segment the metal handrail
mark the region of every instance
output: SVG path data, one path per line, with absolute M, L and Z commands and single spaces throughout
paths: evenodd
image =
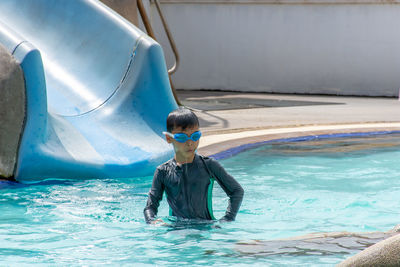
M 176 59 L 174 66 L 169 70 L 168 71 L 170 84 L 173 95 L 176 102 L 179 106 L 182 106 L 181 102 L 180 102 L 175 89 L 172 82 L 171 76 L 177 69 L 179 62 L 179 55 L 176 48 L 175 43 L 171 35 L 167 24 L 163 15 L 162 14 L 158 1 L 156 1 L 157 8 L 161 19 L 172 49 L 175 55 L 175 59 Z M 137 0 L 137 6 L 140 14 L 143 21 L 144 26 L 147 32 L 150 37 L 157 41 L 150 21 L 148 17 L 142 1 L 143 0 Z
M 167 35 L 170 45 L 175 57 L 175 62 L 173 66 L 168 70 L 168 72 L 170 75 L 174 73 L 177 69 L 179 65 L 179 54 L 175 43 L 171 33 L 169 29 L 168 25 L 162 12 L 159 0 L 154 0 L 156 7 L 158 12 L 165 31 Z
M 137 0 L 137 6 L 141 17 L 143 21 L 143 23 L 148 35 L 155 40 L 156 40 L 154 32 L 152 28 L 151 23 L 148 17 L 144 6 L 142 0 Z

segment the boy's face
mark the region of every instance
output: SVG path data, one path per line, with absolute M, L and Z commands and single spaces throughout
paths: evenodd
M 190 158 L 194 156 L 195 152 L 198 147 L 199 143 L 199 139 L 198 141 L 194 141 L 190 139 L 183 143 L 178 142 L 173 138 L 167 135 L 166 136 L 167 142 L 173 144 L 175 152 L 176 155 L 181 158 Z M 183 133 L 190 137 L 194 132 L 199 131 L 199 126 L 194 126 L 192 127 L 188 127 L 183 130 L 181 127 L 174 128 L 171 133 L 174 134 L 179 133 Z

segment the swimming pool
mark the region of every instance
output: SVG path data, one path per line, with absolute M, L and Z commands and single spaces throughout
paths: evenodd
M 214 265 L 219 266 L 332 266 L 358 251 L 354 250 L 343 252 L 310 250 L 305 253 L 282 253 L 278 251 L 265 254 L 244 254 L 236 249 L 236 242 L 256 240 L 274 240 L 316 232 L 346 231 L 363 232 L 388 230 L 399 223 L 400 183 L 399 178 L 400 134 L 389 134 L 364 137 L 332 138 L 324 140 L 268 143 L 220 161 L 225 168 L 239 180 L 245 190 L 245 197 L 236 221 L 232 223 L 212 224 L 197 222 L 173 224 L 169 227 L 155 227 L 146 225 L 142 214 L 152 177 L 124 179 L 78 180 L 49 180 L 29 185 L 0 182 L 0 258 L 4 265 L 38 264 L 51 265 L 125 265 L 134 264 L 138 266 Z M 226 206 L 226 195 L 216 186 L 214 190 L 214 215 L 222 216 Z M 168 214 L 167 203 L 163 201 L 159 211 L 160 215 L 166 218 Z

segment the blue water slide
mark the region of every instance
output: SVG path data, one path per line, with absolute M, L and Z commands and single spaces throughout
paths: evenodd
M 0 0 L 0 43 L 7 48 L 20 64 L 24 74 L 27 98 L 27 106 L 26 121 L 19 148 L 15 177 L 19 180 L 35 180 L 49 178 L 116 178 L 142 176 L 151 174 L 156 166 L 171 157 L 172 153 L 171 147 L 163 140 L 162 133 L 165 129 L 165 121 L 168 113 L 177 107 L 171 91 L 163 53 L 159 44 L 97 0 Z

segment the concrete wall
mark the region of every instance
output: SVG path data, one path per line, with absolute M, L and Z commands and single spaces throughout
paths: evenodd
M 383 96 L 397 96 L 400 85 L 400 1 L 346 1 L 312 0 L 307 1 L 293 0 L 282 1 L 264 0 L 255 1 L 237 0 L 214 1 L 210 0 L 161 0 L 162 7 L 176 42 L 181 58 L 180 69 L 172 76 L 175 87 L 179 89 L 216 89 L 242 91 L 259 91 L 264 92 Z M 155 6 L 151 5 L 151 16 L 158 40 L 164 48 L 168 66 L 172 66 L 174 60 L 167 40 L 161 28 Z
M 20 138 L 23 130 L 23 126 L 25 115 L 25 107 L 26 103 L 25 94 L 25 85 L 22 71 L 19 65 L 4 47 L 0 44 L 0 178 L 8 178 L 13 176 L 16 162 Z

